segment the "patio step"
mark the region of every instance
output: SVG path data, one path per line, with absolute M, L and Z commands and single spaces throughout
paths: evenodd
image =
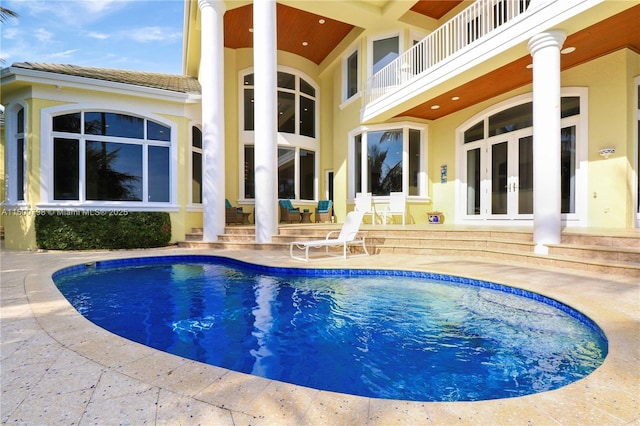
M 640 277 L 640 233 L 627 235 L 613 235 L 603 231 L 602 235 L 567 231 L 563 233 L 561 243 L 549 246 L 549 255 L 535 254 L 531 230 L 511 230 L 452 227 L 429 227 L 425 228 L 364 226 L 362 230 L 367 232 L 367 248 L 371 254 L 419 255 L 428 256 L 464 256 L 504 262 L 581 270 L 587 272 L 601 272 L 626 276 Z M 222 249 L 287 250 L 292 241 L 324 239 L 330 230 L 340 230 L 340 225 L 324 224 L 307 224 L 303 226 L 295 225 L 280 225 L 279 234 L 273 237 L 272 243 L 266 244 L 255 243 L 253 226 L 241 226 L 225 227 L 225 233 L 215 242 L 202 243 L 202 231 L 198 228 L 188 235 L 186 241 L 178 244 L 183 247 Z

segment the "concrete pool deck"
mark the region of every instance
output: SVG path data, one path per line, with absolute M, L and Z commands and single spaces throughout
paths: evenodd
M 284 251 L 166 249 L 101 252 L 22 252 L 2 250 L 0 259 L 1 383 L 0 417 L 3 424 L 48 425 L 66 424 L 271 425 L 431 425 L 456 424 L 613 425 L 640 424 L 640 277 L 627 277 L 501 264 L 480 259 L 402 255 L 381 255 L 305 263 L 292 261 Z M 316 390 L 243 374 L 189 360 L 152 349 L 109 333 L 83 318 L 57 290 L 51 279 L 52 272 L 67 266 L 106 259 L 177 254 L 213 254 L 274 266 L 403 269 L 437 272 L 502 283 L 540 293 L 565 303 L 589 316 L 604 330 L 609 342 L 609 353 L 602 366 L 586 378 L 556 390 L 523 397 L 475 402 L 428 403 L 373 399 Z

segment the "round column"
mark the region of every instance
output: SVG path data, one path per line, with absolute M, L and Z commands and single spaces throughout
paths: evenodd
M 535 253 L 548 254 L 547 244 L 559 244 L 561 239 L 561 112 L 560 51 L 566 37 L 564 32 L 555 30 L 535 35 L 527 44 L 533 59 L 533 180 L 534 194 L 533 199 L 534 225 L 533 240 L 535 244 Z
M 202 120 L 203 156 L 202 196 L 203 210 L 203 241 L 216 241 L 219 235 L 224 234 L 225 222 L 225 157 L 224 102 L 224 27 L 223 19 L 225 7 L 223 0 L 199 0 L 198 5 L 201 12 L 201 54 L 199 76 L 202 93 Z
M 269 243 L 278 232 L 277 151 L 277 41 L 276 30 L 276 0 L 258 0 L 253 2 L 254 78 L 254 94 L 255 122 L 254 126 L 255 172 L 255 237 L 257 243 Z

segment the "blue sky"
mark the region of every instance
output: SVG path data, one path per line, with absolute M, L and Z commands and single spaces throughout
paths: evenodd
M 68 64 L 165 73 L 182 74 L 182 40 L 184 0 L 2 0 L 2 6 L 19 14 L 18 19 L 10 18 L 0 25 L 1 36 L 0 55 L 3 59 L 2 68 L 17 62 L 39 62 L 57 64 Z

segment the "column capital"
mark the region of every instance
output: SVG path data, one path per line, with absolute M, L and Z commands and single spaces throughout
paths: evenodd
M 208 7 L 212 7 L 215 11 L 223 15 L 226 10 L 226 6 L 224 0 L 198 0 L 198 5 L 200 10 L 202 10 Z
M 556 47 L 560 48 L 563 44 L 566 39 L 566 32 L 559 30 L 552 30 L 535 35 L 531 38 L 528 43 L 528 47 L 529 51 L 532 56 L 539 50 L 548 47 Z

